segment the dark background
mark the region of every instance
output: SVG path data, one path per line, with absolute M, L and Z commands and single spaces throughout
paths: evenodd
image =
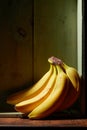
M 82 67 L 83 70 L 83 76 L 85 80 L 85 101 L 86 105 L 85 103 L 85 108 L 86 118 L 87 116 L 87 57 L 86 59 L 87 55 L 87 14 L 86 7 L 87 9 L 87 4 L 86 0 L 83 0 L 83 34 L 82 32 L 83 36 L 82 35 L 83 39 L 82 37 L 83 41 L 83 48 L 82 46 L 83 54 L 82 60 L 83 62 L 82 61 L 83 66 L 82 64 L 83 68 Z

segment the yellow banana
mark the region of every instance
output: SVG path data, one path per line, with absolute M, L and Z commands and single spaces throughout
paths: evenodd
M 64 101 L 58 110 L 58 111 L 62 111 L 68 108 L 69 108 L 75 103 L 79 96 L 79 92 L 76 91 L 72 85 L 70 81 L 70 83 L 68 93 L 66 96 Z
M 41 103 L 45 100 L 46 100 L 46 99 L 50 94 L 53 88 L 55 82 L 56 76 L 56 69 L 54 65 L 53 68 L 54 69 L 52 74 L 47 84 L 46 85 L 45 87 L 44 85 L 44 89 L 37 95 L 32 98 L 26 100 L 19 103 L 15 105 L 15 110 L 23 113 L 29 113 L 30 112 Z
M 66 109 L 73 105 L 74 103 L 78 98 L 80 94 L 80 87 L 81 89 L 80 82 L 81 78 L 80 78 L 79 74 L 76 69 L 65 64 L 62 60 L 52 56 L 52 57 L 48 59 L 48 61 L 50 64 L 50 68 L 48 72 L 44 74 L 42 78 L 36 83 L 33 86 L 21 91 L 15 93 L 11 95 L 7 98 L 7 103 L 14 105 L 16 111 L 29 114 L 27 116 L 31 119 L 40 119 L 44 118 L 57 111 L 61 111 Z
M 69 86 L 68 87 L 69 79 L 68 77 L 61 68 L 60 66 L 57 66 L 58 74 L 57 74 L 55 83 L 52 91 L 49 95 L 43 102 L 30 112 L 27 116 L 31 119 L 40 119 L 44 118 L 48 116 L 57 110 L 63 102 L 67 93 Z
M 71 67 L 67 65 L 64 63 L 62 63 L 62 67 L 63 67 L 65 71 L 73 85 L 73 87 L 76 89 L 77 93 L 80 89 L 80 81 L 81 79 L 79 74 L 75 68 L 73 67 Z
M 53 70 L 53 66 L 51 64 L 50 67 L 49 71 L 45 73 L 41 79 L 35 84 L 32 86 L 24 90 L 22 90 L 13 94 L 11 94 L 11 95 L 7 97 L 7 103 L 10 104 L 14 105 L 20 102 L 33 97 L 36 95 L 38 95 L 44 88 L 51 76 Z
M 65 72 L 68 76 L 70 80 L 69 90 L 68 94 L 65 99 L 65 100 L 60 109 L 61 110 L 67 109 L 68 108 L 72 106 L 78 98 L 80 94 L 80 90 L 81 86 L 80 87 L 81 81 L 80 83 L 81 79 L 79 75 L 79 74 L 75 68 L 69 66 L 64 63 L 62 63 L 62 66 Z
M 80 94 L 80 90 L 81 86 L 80 85 L 81 83 L 80 82 L 81 78 L 80 78 L 79 74 L 76 69 L 67 65 L 63 62 L 62 61 L 62 60 L 57 58 L 53 56 L 47 60 L 52 64 L 56 62 L 56 64 L 60 65 L 61 67 L 67 75 L 69 78 L 70 79 L 69 84 L 69 90 L 67 95 L 63 103 L 62 102 L 62 106 L 61 106 L 59 110 L 58 108 L 58 112 L 60 109 L 61 111 L 70 107 L 72 107 L 70 106 L 74 104 L 74 103 L 78 98 Z

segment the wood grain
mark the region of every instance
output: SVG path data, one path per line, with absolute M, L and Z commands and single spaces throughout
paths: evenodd
M 55 120 L 57 119 L 51 120 L 32 120 L 28 119 L 16 118 L 0 118 L 0 127 L 5 127 L 9 126 L 10 127 L 87 127 L 87 119 L 82 118 L 84 119 L 59 119 Z

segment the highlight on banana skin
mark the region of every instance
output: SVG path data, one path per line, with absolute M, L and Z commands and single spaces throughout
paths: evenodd
M 37 81 L 33 86 L 23 90 L 17 92 L 8 96 L 7 99 L 7 103 L 11 105 L 12 105 L 17 112 L 21 112 L 25 114 L 29 119 L 42 119 L 52 115 L 55 112 L 61 112 L 71 107 L 77 100 L 80 96 L 81 90 L 81 86 L 80 81 L 81 83 L 81 78 L 77 70 L 73 67 L 66 64 L 60 59 L 56 57 L 53 56 L 49 58 L 48 57 L 49 69 L 42 77 L 42 78 Z

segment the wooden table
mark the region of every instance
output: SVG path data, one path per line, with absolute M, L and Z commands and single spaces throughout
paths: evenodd
M 0 118 L 0 127 L 87 127 L 87 119 L 58 119 L 50 120 L 52 119 L 48 120 L 34 120 L 19 118 Z
M 0 116 L 0 127 L 87 127 L 87 119 L 84 115 L 82 118 L 82 115 L 77 115 L 79 116 L 75 115 L 77 116 L 73 115 L 71 118 L 71 115 L 68 114 L 66 115 L 63 114 L 63 117 L 62 115 L 58 116 L 60 115 L 54 115 L 44 119 L 40 120 L 36 120 L 27 118 L 27 116 L 23 114 L 18 112 L 19 113 L 15 112 L 17 113 L 13 112 L 15 113 L 11 112 L 13 113 L 1 113 Z

